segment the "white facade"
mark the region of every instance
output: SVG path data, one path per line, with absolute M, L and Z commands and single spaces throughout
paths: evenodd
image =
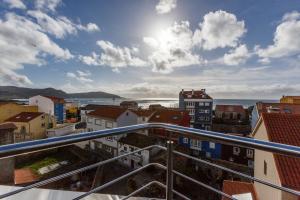
M 75 126 L 75 124 L 63 124 L 65 125 L 58 126 L 54 128 L 51 129 L 47 129 L 46 132 L 47 137 L 56 137 L 65 135 L 73 133 L 76 131 Z
M 50 116 L 54 116 L 54 104 L 52 100 L 46 97 L 39 95 L 29 98 L 29 105 L 33 105 L 38 106 L 38 110 L 39 112 L 43 112 L 49 114 Z
M 150 151 L 148 150 L 144 150 L 132 155 L 119 159 L 120 162 L 125 165 L 133 169 L 136 169 L 149 163 L 150 155 Z M 131 145 L 119 143 L 118 150 L 118 154 L 120 155 L 132 152 L 133 151 L 139 150 L 140 148 Z

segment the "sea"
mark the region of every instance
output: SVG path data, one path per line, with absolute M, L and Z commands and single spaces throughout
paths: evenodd
M 119 105 L 122 101 L 127 100 L 132 100 L 137 102 L 139 106 L 143 108 L 147 108 L 152 104 L 160 104 L 163 106 L 173 108 L 178 108 L 179 104 L 179 102 L 178 98 L 150 98 L 130 99 L 118 98 L 114 99 L 108 98 L 93 98 L 89 99 L 78 98 L 74 99 L 66 99 L 66 101 L 76 102 L 81 106 L 88 104 L 110 105 Z M 254 106 L 258 101 L 264 102 L 275 103 L 279 102 L 279 100 L 261 99 L 214 99 L 213 102 L 214 108 L 216 104 L 217 105 L 241 105 L 245 108 L 247 108 L 250 106 Z

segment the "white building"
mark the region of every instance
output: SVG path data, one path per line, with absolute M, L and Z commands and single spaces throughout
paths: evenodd
M 126 137 L 122 137 L 118 142 L 118 151 L 119 155 L 125 154 L 156 144 L 156 140 L 155 138 L 146 136 L 142 134 L 136 133 L 128 133 Z M 137 153 L 123 158 L 119 160 L 121 163 L 133 169 L 135 169 L 145 165 L 149 163 L 150 159 L 151 156 L 155 155 L 158 151 L 158 149 L 150 149 L 148 150 L 144 150 Z
M 98 108 L 94 111 L 87 113 L 86 120 L 87 126 L 87 130 L 90 131 L 102 130 L 107 129 L 125 126 L 133 125 L 137 124 L 137 120 L 138 116 L 133 112 L 129 110 L 120 107 L 112 106 L 107 106 Z M 118 141 L 123 135 L 117 135 L 119 136 L 114 136 L 97 139 L 91 142 L 91 148 L 94 150 L 104 150 L 112 156 L 118 155 Z
M 58 125 L 57 127 L 49 129 L 46 130 L 46 133 L 47 137 L 56 137 L 66 135 L 73 133 L 77 132 L 76 131 L 75 127 L 75 123 L 73 124 L 66 124 Z
M 259 150 L 255 150 L 254 171 L 254 177 L 274 184 L 280 186 L 289 188 L 300 191 L 300 159 L 288 157 Z M 253 137 L 256 139 L 285 144 L 296 146 L 300 146 L 300 115 L 291 114 L 269 113 L 262 113 L 257 125 L 253 132 Z M 255 181 L 254 185 L 258 195 L 258 199 L 285 200 L 298 200 L 298 197 L 292 195 L 262 184 Z

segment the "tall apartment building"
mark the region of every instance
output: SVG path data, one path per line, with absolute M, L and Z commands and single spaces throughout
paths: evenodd
M 179 108 L 182 110 L 187 110 L 189 113 L 191 119 L 190 120 L 191 127 L 199 129 L 210 130 L 211 130 L 212 122 L 213 100 L 206 92 L 204 88 L 200 90 L 196 90 L 186 91 L 182 90 L 179 94 Z

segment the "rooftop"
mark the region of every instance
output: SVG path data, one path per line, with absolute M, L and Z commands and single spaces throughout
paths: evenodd
M 17 126 L 16 128 L 15 124 L 8 122 L 4 122 L 6 123 L 1 123 L 0 126 L 0 130 L 6 130 L 13 129 L 17 129 Z
M 157 141 L 156 138 L 147 136 L 142 134 L 135 133 L 131 133 L 126 136 L 127 137 L 123 137 L 118 141 L 124 144 L 126 144 L 137 147 L 142 148 L 144 148 L 151 145 L 154 145 L 156 142 Z
M 212 99 L 205 91 L 204 89 L 200 90 L 196 90 L 186 91 L 182 90 L 179 94 L 185 98 L 194 99 Z
M 4 121 L 9 122 L 28 122 L 38 117 L 43 114 L 45 113 L 39 112 L 22 112 Z
M 269 140 L 272 142 L 280 143 L 297 146 L 300 146 L 300 115 L 294 114 L 289 114 L 267 113 L 262 113 L 262 119 L 265 125 L 267 132 Z M 276 154 L 274 154 L 276 165 L 280 178 L 282 185 L 288 187 L 298 190 L 300 190 L 300 159 L 288 157 Z
M 140 109 L 136 110 L 130 110 L 139 116 L 144 117 L 148 117 L 155 113 L 155 111 L 147 109 Z
M 233 195 L 245 194 L 250 193 L 252 197 L 252 200 L 258 200 L 258 199 L 253 183 L 243 182 L 238 181 L 224 180 L 223 183 L 223 192 L 232 196 Z M 224 197 L 223 196 L 222 200 L 229 200 L 228 198 Z
M 108 107 L 118 107 L 120 106 L 108 105 L 104 105 L 92 104 L 88 104 L 79 108 L 81 109 L 79 110 L 95 110 L 99 108 Z
M 181 111 L 173 109 L 164 109 L 166 110 L 161 110 L 156 112 L 149 120 L 149 122 L 152 122 L 167 123 L 181 125 L 184 118 L 189 118 L 188 112 L 186 111 Z
M 257 102 L 256 105 L 257 110 L 259 115 L 261 115 L 261 113 L 275 112 L 282 113 L 299 114 L 300 114 L 300 105 L 295 104 L 283 103 L 271 103 Z
M 216 105 L 215 109 L 216 113 L 217 111 L 222 112 L 231 112 L 244 113 L 245 111 L 245 110 L 242 105 Z
M 116 119 L 123 113 L 128 109 L 125 109 L 118 106 L 106 106 L 104 107 L 100 107 L 93 111 L 87 114 L 89 116 L 99 117 L 112 119 Z
M 44 95 L 46 96 L 42 95 L 44 97 L 51 99 L 53 102 L 58 103 L 65 103 L 65 102 L 64 98 L 62 98 L 54 96 L 48 96 Z

